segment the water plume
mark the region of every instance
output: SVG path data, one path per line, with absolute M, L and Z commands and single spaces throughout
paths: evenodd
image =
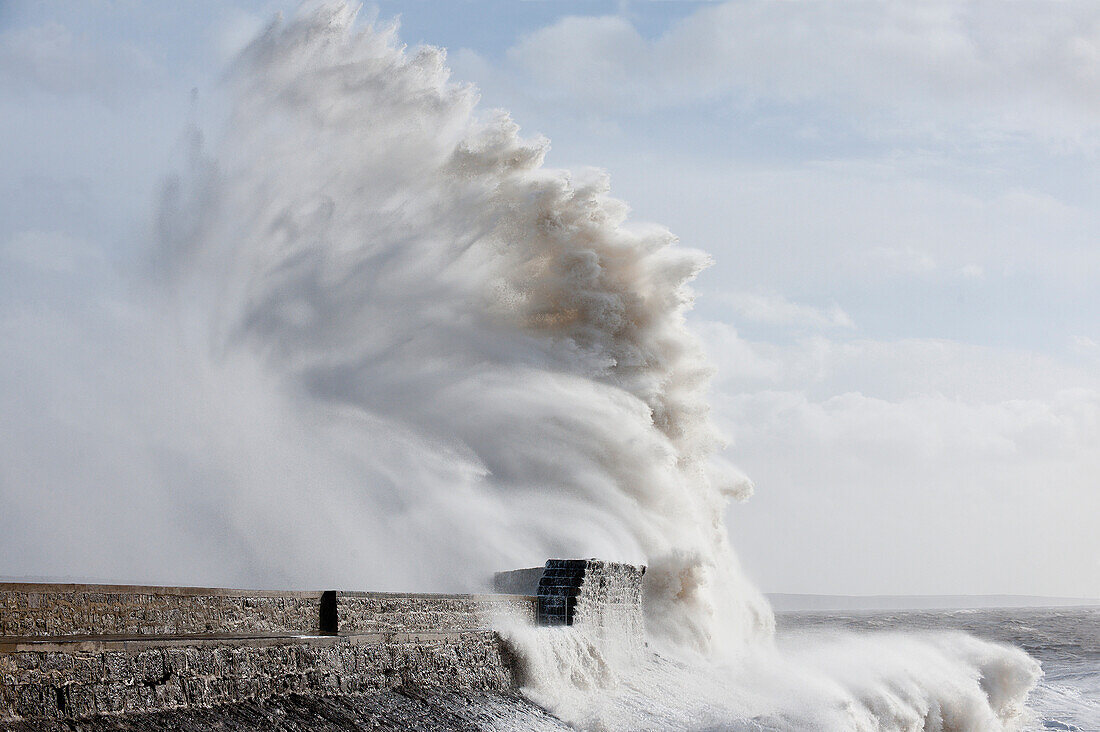
M 752 617 L 738 628 L 766 631 L 771 617 L 756 591 L 744 586 L 724 597 L 724 578 L 736 574 L 721 518 L 726 496 L 746 490 L 738 473 L 721 474 L 712 458 L 719 441 L 707 418 L 704 394 L 709 368 L 682 322 L 692 297 L 687 284 L 708 261 L 704 254 L 678 246 L 666 229 L 626 225 L 627 207 L 610 197 L 606 175 L 577 176 L 543 167 L 545 139 L 525 140 L 504 113 L 477 114 L 475 89 L 451 83 L 440 49 L 405 53 L 392 29 L 353 31 L 353 11 L 339 4 L 270 28 L 246 49 L 231 72 L 232 104 L 227 132 L 185 188 L 197 192 L 162 215 L 171 282 L 190 301 L 201 291 L 198 332 L 213 334 L 212 350 L 222 358 L 256 357 L 281 388 L 310 405 L 422 442 L 398 463 L 386 462 L 384 481 L 371 469 L 360 477 L 364 490 L 384 492 L 433 515 L 434 530 L 448 537 L 463 573 L 560 552 L 649 561 L 654 567 L 650 593 L 671 627 L 699 648 L 709 647 L 720 633 L 710 617 L 723 602 Z M 406 465 L 433 464 L 439 474 L 402 480 Z M 461 513 L 440 510 L 456 493 L 467 493 Z M 361 452 L 375 453 L 374 436 L 366 437 Z

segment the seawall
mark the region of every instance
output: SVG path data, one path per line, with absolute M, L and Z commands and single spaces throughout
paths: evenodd
M 533 729 L 553 728 L 555 721 L 524 704 L 518 695 L 517 665 L 497 629 L 504 623 L 578 624 L 631 623 L 641 633 L 641 568 L 587 560 L 549 560 L 531 594 L 442 595 L 329 591 L 291 592 L 143 586 L 0 584 L 0 724 L 9 729 L 39 729 L 54 724 L 125 718 L 132 729 L 135 720 L 168 714 L 190 719 L 202 710 L 223 709 L 222 722 L 245 705 L 256 710 L 250 715 L 287 714 L 286 706 L 334 705 L 356 718 L 371 708 L 405 707 L 410 698 L 422 707 L 416 726 L 490 728 L 495 714 L 525 713 Z M 459 711 L 446 704 L 431 712 L 432 702 L 455 695 L 481 699 L 475 706 L 489 714 L 482 723 L 442 719 Z M 382 726 L 401 727 L 400 718 Z

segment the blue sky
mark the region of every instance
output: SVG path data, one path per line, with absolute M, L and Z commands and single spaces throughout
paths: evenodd
M 479 85 L 483 106 L 507 108 L 526 133 L 551 138 L 550 166 L 604 168 L 637 220 L 659 222 L 716 260 L 700 280 L 693 322 L 716 363 L 714 416 L 732 439 L 728 455 L 757 482 L 755 498 L 731 509 L 731 532 L 747 568 L 767 591 L 855 593 L 1004 592 L 1100 596 L 1100 543 L 1093 524 L 1100 511 L 1100 174 L 1100 7 L 1090 3 L 422 2 L 368 4 L 363 16 L 400 20 L 404 41 L 446 46 L 454 78 Z M 0 10 L 0 264 L 32 261 L 43 267 L 88 267 L 141 252 L 160 182 L 180 153 L 183 127 L 217 116 L 203 104 L 236 50 L 286 3 L 2 2 Z M 0 308 L 15 308 L 21 298 L 62 296 L 0 274 Z

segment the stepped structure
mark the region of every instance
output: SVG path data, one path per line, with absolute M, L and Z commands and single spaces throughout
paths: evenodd
M 0 583 L 0 729 L 208 729 L 335 728 L 367 722 L 382 728 L 491 729 L 507 720 L 514 729 L 560 729 L 560 723 L 521 699 L 513 656 L 496 628 L 517 622 L 599 628 L 611 622 L 641 635 L 641 577 L 645 569 L 593 560 L 549 560 L 544 568 L 497 574 L 498 594 L 454 595 L 353 592 L 283 592 L 171 587 Z

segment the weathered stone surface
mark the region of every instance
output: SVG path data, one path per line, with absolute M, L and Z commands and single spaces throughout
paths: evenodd
M 494 591 L 499 593 L 536 596 L 539 584 L 546 567 L 541 567 L 528 568 L 498 572 L 494 574 L 493 583 Z
M 412 730 L 435 732 L 458 730 L 464 732 L 510 730 L 514 732 L 554 732 L 571 728 L 513 693 L 432 688 L 419 689 L 399 687 L 369 694 L 328 697 L 294 695 L 261 701 L 252 700 L 204 709 L 190 709 L 120 716 L 105 716 L 74 720 L 45 720 L 0 723 L 0 730 L 7 732 L 151 732 L 165 730 L 185 732 L 277 732 L 335 730 Z
M 327 594 L 336 598 L 336 628 L 344 633 L 423 630 L 491 628 L 505 618 L 534 621 L 534 599 L 513 595 L 454 595 L 353 592 L 281 592 L 198 588 L 84 585 L 0 584 L 0 637 L 233 635 L 285 635 L 335 630 L 322 622 L 322 597 Z
M 337 592 L 338 627 L 341 633 L 356 633 L 417 630 L 422 629 L 480 629 L 498 627 L 504 620 L 515 620 L 534 623 L 536 607 L 534 598 L 515 595 L 437 595 L 417 594 L 403 595 L 380 593 Z
M 500 639 L 494 631 L 449 632 L 266 639 L 161 641 L 147 640 L 23 644 L 9 653 L 0 653 L 0 719 L 76 718 L 113 713 L 135 713 L 177 708 L 199 708 L 292 694 L 315 695 L 363 694 L 403 687 L 439 687 L 510 693 L 514 682 Z
M 537 589 L 537 620 L 542 625 L 583 625 L 593 629 L 614 627 L 617 632 L 640 636 L 645 629 L 641 611 L 642 583 L 645 568 L 632 565 L 591 560 L 574 560 L 552 559 L 547 561 Z
M 207 634 L 278 634 L 316 632 L 319 628 L 319 592 L 280 592 L 207 588 L 21 583 L 0 583 L 0 636 L 167 635 Z
M 617 634 L 641 632 L 641 568 L 586 560 L 550 560 L 540 574 L 538 598 L 526 594 L 454 595 L 342 592 L 284 592 L 127 586 L 0 584 L 0 729 L 154 730 L 349 729 L 561 729 L 556 721 L 515 697 L 517 662 L 493 628 L 510 622 L 566 622 L 599 634 L 613 626 Z

